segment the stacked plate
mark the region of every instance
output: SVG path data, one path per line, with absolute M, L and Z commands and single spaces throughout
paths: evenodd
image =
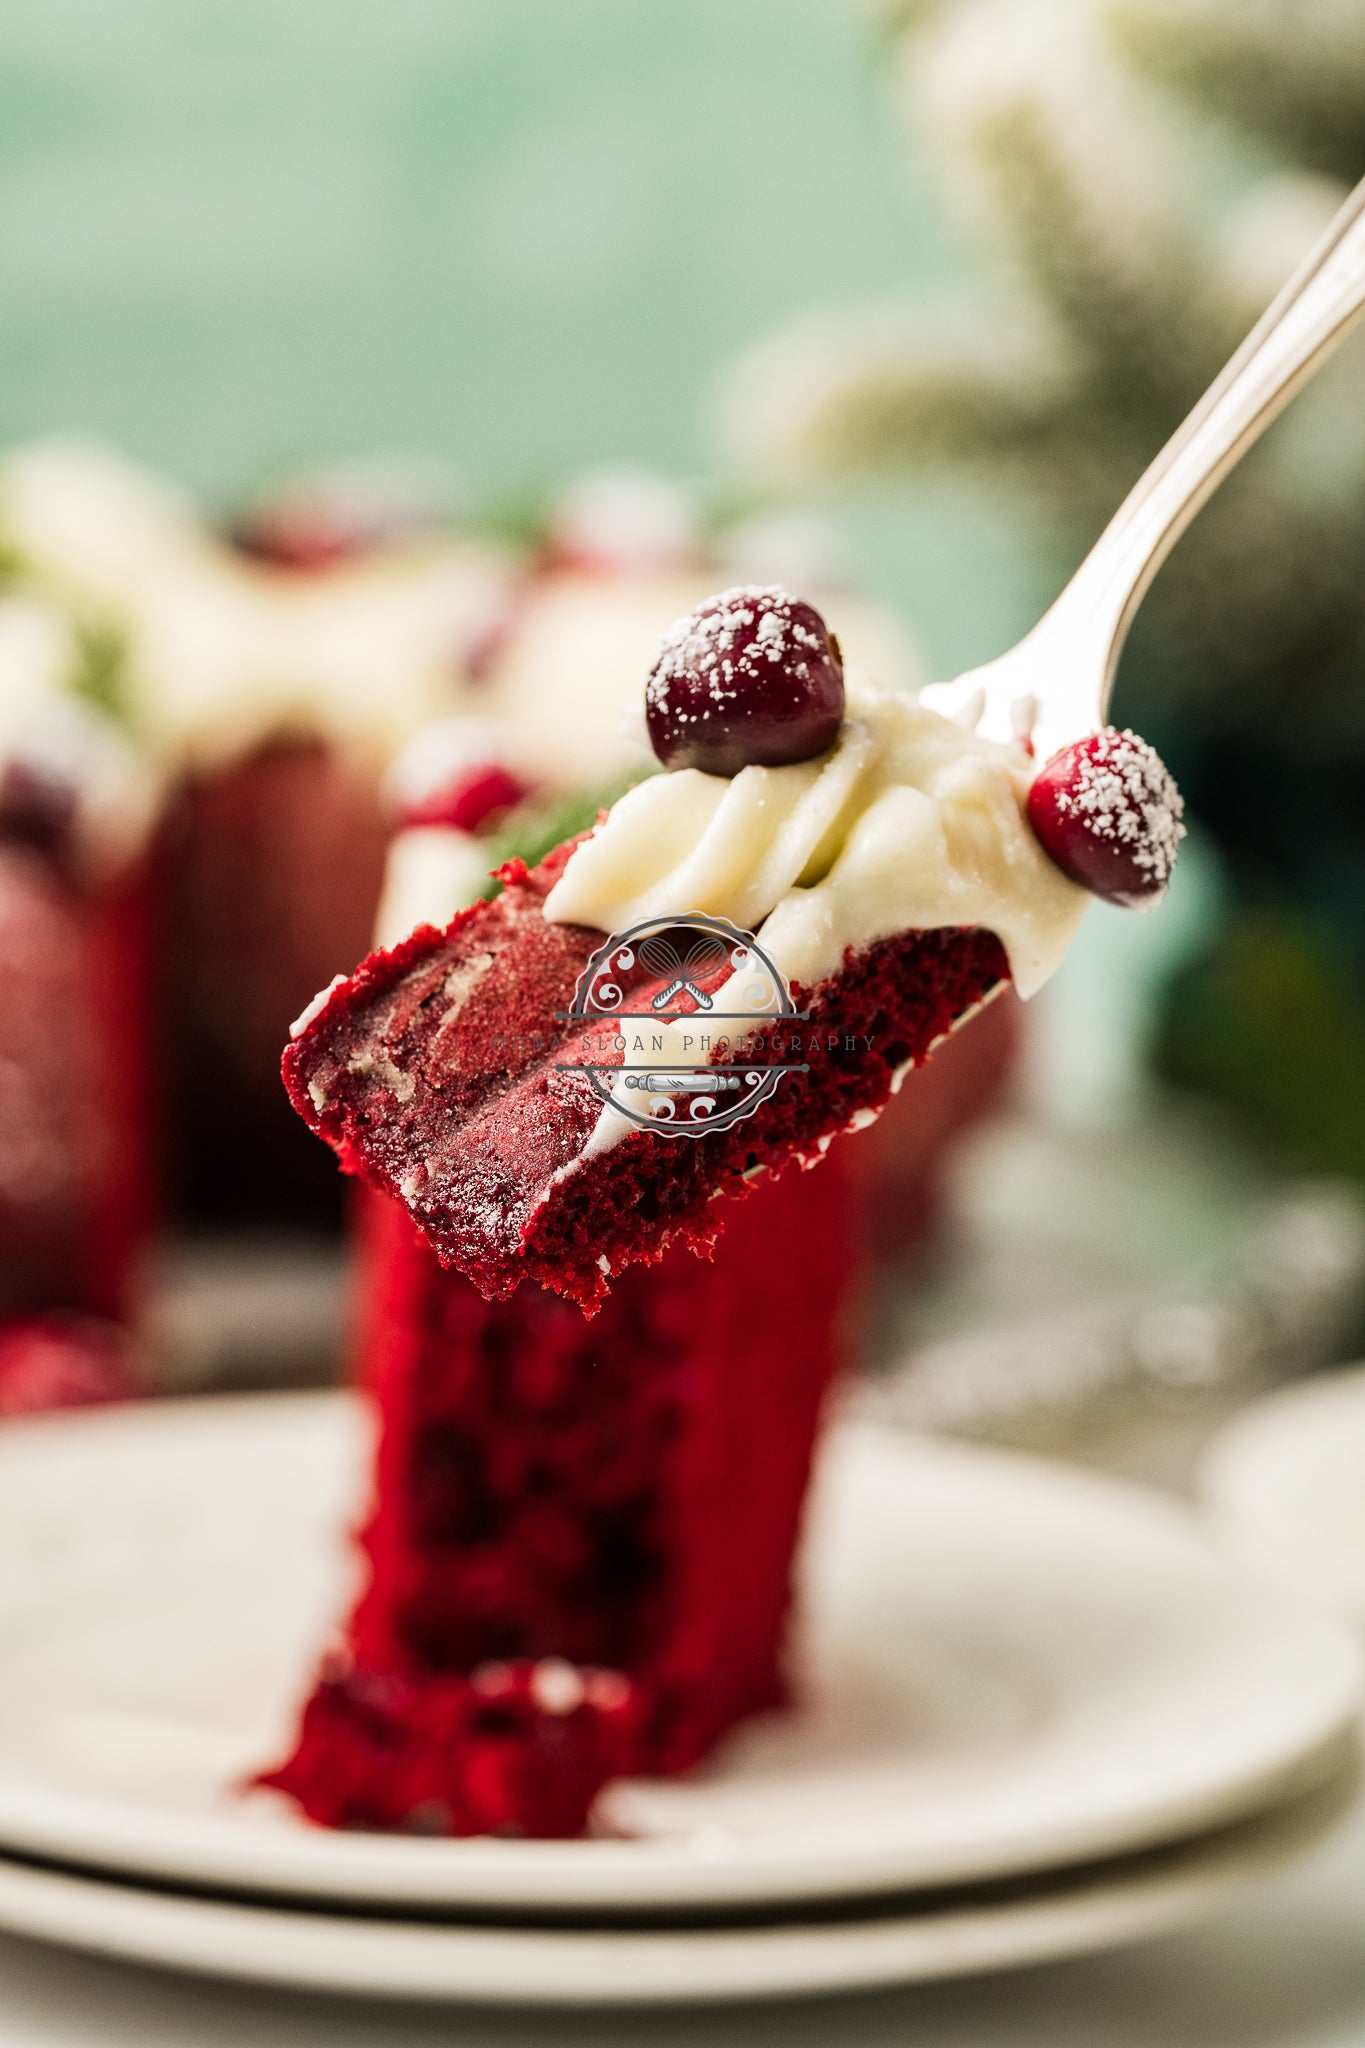
M 13 1425 L 0 1446 L 0 1925 L 53 1941 L 195 1970 L 338 1990 L 526 2004 L 601 2004 L 788 1994 L 953 1974 L 1103 1946 L 1170 1927 L 1314 1838 L 1350 1796 L 1362 1660 L 1348 1632 L 1218 1556 L 1180 1509 L 1133 1489 L 1019 1456 L 920 1442 L 844 1424 L 824 1453 L 805 1555 L 799 1710 L 750 1727 L 694 1780 L 617 1785 L 603 1801 L 599 1839 L 550 1844 L 325 1834 L 244 1781 L 285 1747 L 299 1694 L 350 1588 L 344 1532 L 362 1496 L 368 1448 L 362 1410 L 342 1396 L 170 1404 Z
M 1365 1626 L 1365 1366 L 1320 1374 L 1267 1397 L 1243 1411 L 1216 1439 L 1202 1472 L 1202 1488 L 1225 1540 L 1273 1578 L 1360 1626 Z

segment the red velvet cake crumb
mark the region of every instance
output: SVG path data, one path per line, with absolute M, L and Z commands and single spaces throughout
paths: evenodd
M 637 1700 L 629 1680 L 552 1661 L 482 1666 L 472 1674 L 413 1679 L 359 1670 L 337 1659 L 328 1666 L 305 1707 L 296 1750 L 287 1763 L 258 1782 L 292 1796 L 311 1819 L 327 1827 L 450 1835 L 491 1834 L 562 1838 L 582 1833 L 594 1798 L 606 1781 L 631 1767 Z
M 706 1247 L 720 1227 L 712 1196 L 739 1188 L 756 1170 L 815 1160 L 823 1142 L 887 1101 L 898 1070 L 919 1063 L 954 1023 L 1009 978 L 1005 952 L 995 935 L 976 928 L 905 932 L 846 959 L 843 971 L 812 990 L 792 989 L 805 1020 L 780 1020 L 810 1071 L 789 1074 L 752 1116 L 696 1139 L 667 1138 L 639 1127 L 588 1161 L 581 1157 L 602 1105 L 574 1059 L 622 1060 L 597 1020 L 565 1025 L 580 972 L 601 941 L 601 933 L 546 922 L 541 905 L 574 848 L 561 846 L 532 873 L 513 862 L 500 897 L 462 912 L 443 934 L 424 927 L 392 951 L 373 954 L 306 1011 L 284 1056 L 285 1081 L 298 1112 L 338 1151 L 343 1164 L 401 1200 L 445 1263 L 457 1265 L 490 1297 L 506 1296 L 526 1277 L 566 1294 L 591 1311 L 630 1261 L 655 1258 L 670 1237 Z M 716 1065 L 744 1066 L 742 1046 Z

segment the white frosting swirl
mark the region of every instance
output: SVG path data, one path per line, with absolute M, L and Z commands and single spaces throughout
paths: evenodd
M 1053 865 L 1028 825 L 1024 804 L 1035 766 L 1022 752 L 984 740 L 914 701 L 858 680 L 850 684 L 846 722 L 836 747 L 815 761 L 777 768 L 748 767 L 730 781 L 688 769 L 647 780 L 618 800 L 603 825 L 575 853 L 544 907 L 549 920 L 616 931 L 667 912 L 716 914 L 763 935 L 764 950 L 789 982 L 811 988 L 840 969 L 847 947 L 860 951 L 903 930 L 982 926 L 1001 938 L 1020 994 L 1032 995 L 1060 964 L 1090 898 Z

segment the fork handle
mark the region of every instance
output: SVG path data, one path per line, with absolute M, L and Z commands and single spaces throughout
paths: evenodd
M 1097 715 L 1077 725 L 1104 724 L 1121 648 L 1138 605 L 1173 544 L 1232 467 L 1365 312 L 1365 183 L 1363 179 L 1342 206 L 1319 243 L 1290 279 L 1205 394 L 1138 481 L 1037 629 L 1039 637 L 1086 635 L 1090 657 L 1082 669 L 1101 683 Z

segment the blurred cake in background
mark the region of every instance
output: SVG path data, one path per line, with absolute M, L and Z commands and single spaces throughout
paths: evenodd
M 390 758 L 416 731 L 445 716 L 481 712 L 512 737 L 522 778 L 543 790 L 610 789 L 645 757 L 621 710 L 638 697 L 663 630 L 757 549 L 781 545 L 781 527 L 704 536 L 688 492 L 635 471 L 590 475 L 551 502 L 520 551 L 458 530 L 438 480 L 414 465 L 363 464 L 318 473 L 263 496 L 217 527 L 182 493 L 107 449 L 55 440 L 16 450 L 0 466 L 0 549 L 26 585 L 65 606 L 104 661 L 104 686 L 166 779 L 170 795 L 160 843 L 162 1000 L 167 1020 L 169 1115 L 176 1208 L 205 1219 L 320 1218 L 336 1210 L 335 1174 L 289 1112 L 278 1078 L 278 1049 L 289 1022 L 318 987 L 365 952 L 373 929 L 387 830 L 381 786 Z M 891 613 L 844 589 L 819 593 L 854 661 L 905 688 L 920 680 L 908 638 Z
M 159 1123 L 175 1144 L 175 1210 L 199 1219 L 316 1218 L 340 1206 L 335 1165 L 291 1114 L 277 1072 L 288 1023 L 338 970 L 425 920 L 448 921 L 514 852 L 534 860 L 651 764 L 637 707 L 662 631 L 724 578 L 769 572 L 810 530 L 760 524 L 703 542 L 685 494 L 638 476 L 588 479 L 554 506 L 523 553 L 450 532 L 433 502 L 356 471 L 274 493 L 219 531 L 182 496 L 103 450 L 49 442 L 0 464 L 0 541 L 11 590 L 0 611 L 0 1415 L 132 1393 L 138 1282 L 157 1181 L 154 1134 Z M 712 1261 L 680 1249 L 623 1279 L 595 1324 L 532 1285 L 494 1306 L 441 1266 L 393 1205 L 357 1198 L 358 1373 L 379 1406 L 380 1441 L 362 1596 L 303 1711 L 295 1752 L 269 1779 L 326 1824 L 564 1834 L 583 1828 L 599 1788 L 619 1773 L 686 1769 L 743 1716 L 782 1700 L 792 1557 L 824 1393 L 854 1344 L 866 1245 L 920 1242 L 941 1152 L 997 1086 L 1011 1035 L 987 1013 L 881 1122 L 815 1173 L 790 1174 L 737 1200 Z M 882 609 L 837 588 L 819 595 L 853 659 L 903 688 L 918 680 L 907 638 Z
M 65 613 L 27 597 L 0 597 L 0 1411 L 44 1404 L 37 1390 L 47 1385 L 117 1387 L 116 1341 L 88 1320 L 129 1317 L 138 1303 L 154 1185 L 149 1062 L 150 845 L 158 810 L 158 784 L 146 761 L 88 690 L 97 686 L 88 649 Z
M 910 1072 L 875 1123 L 843 1144 L 854 1153 L 861 1237 L 876 1270 L 909 1279 L 942 1228 L 942 1182 L 953 1146 L 969 1129 L 1005 1105 L 1016 1073 L 1025 1020 L 1023 1006 L 1012 988 L 1007 988 L 935 1049 L 932 1059 Z
M 390 755 L 414 729 L 457 702 L 468 680 L 465 657 L 508 572 L 499 549 L 440 529 L 432 502 L 397 490 L 388 472 L 346 472 L 242 513 L 232 536 L 214 529 L 182 494 L 107 450 L 73 442 L 46 442 L 15 452 L 0 468 L 0 544 L 28 582 L 66 604 L 85 629 L 103 635 L 117 662 L 117 691 L 131 726 L 166 774 L 172 792 L 161 846 L 163 989 L 177 1065 L 169 1080 L 179 1195 L 199 1215 L 312 1214 L 331 1199 L 333 1183 L 296 1139 L 276 1078 L 279 1034 L 310 991 L 368 942 L 384 854 L 379 782 Z

